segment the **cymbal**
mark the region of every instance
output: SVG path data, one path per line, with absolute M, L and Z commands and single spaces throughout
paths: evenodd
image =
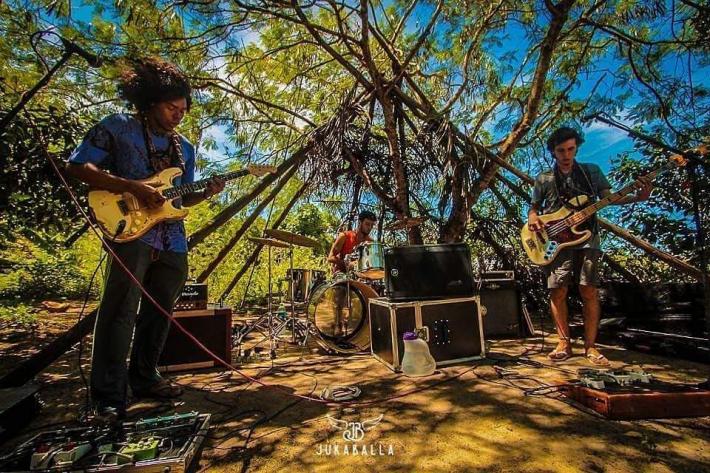
M 288 248 L 289 245 L 281 241 L 276 240 L 268 238 L 248 237 L 249 240 L 255 243 L 268 246 L 284 248 Z
M 320 244 L 314 239 L 301 235 L 283 230 L 273 229 L 267 229 L 263 231 L 269 237 L 299 246 L 310 247 L 316 247 Z
M 427 220 L 425 217 L 411 217 L 396 221 L 383 228 L 388 231 L 408 229 L 420 225 Z

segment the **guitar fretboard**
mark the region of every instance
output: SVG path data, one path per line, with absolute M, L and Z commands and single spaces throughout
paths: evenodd
M 205 189 L 211 178 L 207 178 L 191 183 L 181 185 L 166 189 L 162 191 L 162 195 L 167 199 L 172 199 Z M 249 170 L 245 169 L 235 171 L 217 176 L 226 181 L 227 181 L 249 174 Z
M 614 193 L 579 211 L 566 218 L 564 221 L 565 225 L 572 226 L 576 225 L 587 219 L 600 210 L 609 205 L 617 202 L 637 188 L 638 180 L 637 180 Z M 645 175 L 650 180 L 654 179 L 656 175 L 668 168 L 673 166 L 673 163 L 669 163 Z

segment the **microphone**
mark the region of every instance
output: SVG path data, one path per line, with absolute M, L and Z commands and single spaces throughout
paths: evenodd
M 74 53 L 80 56 L 85 59 L 89 66 L 93 68 L 99 68 L 103 63 L 103 59 L 100 57 L 92 53 L 87 51 L 72 41 L 64 38 L 60 36 L 60 39 L 66 51 L 70 53 Z

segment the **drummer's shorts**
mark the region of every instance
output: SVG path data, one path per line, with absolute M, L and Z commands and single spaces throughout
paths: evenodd
M 593 248 L 574 248 L 576 249 L 564 248 L 557 256 L 553 262 L 543 267 L 547 280 L 547 285 L 548 289 L 560 288 L 568 286 L 573 283 L 588 286 L 599 286 L 599 262 L 601 255 L 601 250 Z

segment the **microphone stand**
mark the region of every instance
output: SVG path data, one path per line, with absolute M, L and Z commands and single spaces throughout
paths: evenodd
M 0 118 L 0 137 L 9 124 L 32 98 L 44 87 L 46 86 L 59 69 L 63 67 L 73 54 L 77 54 L 86 60 L 92 68 L 101 66 L 101 59 L 82 49 L 73 43 L 60 37 L 64 48 L 64 52 L 58 61 L 44 75 L 32 88 L 24 92 L 18 101 L 5 115 Z
M 0 135 L 2 135 L 8 125 L 15 117 L 34 96 L 39 91 L 48 84 L 54 74 L 69 60 L 73 53 L 70 51 L 65 51 L 60 58 L 54 65 L 31 89 L 24 92 L 17 103 L 0 119 Z

